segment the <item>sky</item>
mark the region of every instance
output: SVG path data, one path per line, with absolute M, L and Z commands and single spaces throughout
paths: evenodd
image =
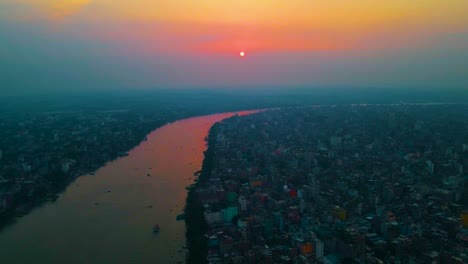
M 277 0 L 239 0 L 233 1 L 205 0 L 0 0 L 0 94 L 25 94 L 43 91 L 66 91 L 128 89 L 179 89 L 194 88 L 227 89 L 253 89 L 305 87 L 312 89 L 334 87 L 369 87 L 377 89 L 449 89 L 468 90 L 468 1 L 464 0 Z M 246 52 L 242 58 L 239 52 Z

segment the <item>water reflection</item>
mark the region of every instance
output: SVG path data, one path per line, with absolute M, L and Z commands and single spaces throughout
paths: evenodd
M 0 247 L 2 263 L 78 263 L 144 263 L 157 261 L 159 263 L 174 263 L 184 260 L 185 226 L 184 221 L 176 221 L 176 217 L 183 209 L 187 192 L 184 187 L 192 183 L 194 179 L 193 173 L 200 169 L 203 156 L 203 152 L 206 148 L 204 140 L 211 125 L 234 114 L 226 113 L 183 120 L 165 126 L 148 135 L 148 140 L 129 152 L 129 156 L 115 161 L 98 170 L 95 174 L 78 178 L 60 197 L 56 203 L 48 204 L 26 216 L 0 234 Z M 153 227 L 157 223 L 161 227 L 159 233 L 153 234 Z M 241 112 L 246 115 L 251 112 Z

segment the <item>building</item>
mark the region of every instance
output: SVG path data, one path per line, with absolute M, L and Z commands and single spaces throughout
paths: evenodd
M 335 206 L 332 210 L 332 215 L 341 220 L 346 220 L 347 216 L 347 213 L 345 209 L 337 206 Z
M 222 213 L 218 211 L 219 212 L 204 212 L 205 219 L 208 224 L 211 225 L 218 224 L 223 222 L 223 215 Z
M 238 203 L 239 201 L 241 211 L 246 211 L 247 209 L 247 205 L 248 201 L 247 200 L 244 196 L 240 196 L 238 199 Z
M 315 255 L 316 259 L 321 259 L 324 255 L 324 244 L 321 240 L 317 239 L 314 240 Z
M 238 215 L 238 208 L 236 207 L 228 207 L 224 209 L 222 209 L 222 211 L 223 219 L 224 223 L 231 223 L 233 218 Z
M 463 211 L 460 217 L 461 218 L 463 227 L 466 228 L 468 227 L 468 211 L 464 211 L 464 213 Z
M 300 245 L 300 250 L 301 254 L 302 254 L 307 256 L 312 254 L 313 250 L 313 244 L 309 242 L 307 242 Z

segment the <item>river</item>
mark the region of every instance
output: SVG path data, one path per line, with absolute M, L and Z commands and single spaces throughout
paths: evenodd
M 172 263 L 185 262 L 185 221 L 176 221 L 176 215 L 182 212 L 187 192 L 184 187 L 193 183 L 194 179 L 193 173 L 201 169 L 203 153 L 206 148 L 204 139 L 213 124 L 231 116 L 236 113 L 224 113 L 181 120 L 164 126 L 152 132 L 145 141 L 130 151 L 128 156 L 110 162 L 91 175 L 81 176 L 64 191 L 55 203 L 49 203 L 37 208 L 0 233 L 0 263 Z M 153 234 L 152 226 L 157 223 L 162 228 L 158 234 Z M 237 112 L 241 115 L 249 114 L 256 111 Z

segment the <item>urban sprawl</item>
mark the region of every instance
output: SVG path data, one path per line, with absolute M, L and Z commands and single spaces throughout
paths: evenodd
M 204 210 L 203 216 L 208 226 L 205 242 L 208 249 L 207 258 L 209 263 L 468 263 L 468 107 L 463 105 L 353 105 L 312 107 L 267 111 L 247 116 L 230 118 L 214 126 L 210 134 L 209 147 L 213 155 L 208 179 L 197 181 L 194 191 Z

